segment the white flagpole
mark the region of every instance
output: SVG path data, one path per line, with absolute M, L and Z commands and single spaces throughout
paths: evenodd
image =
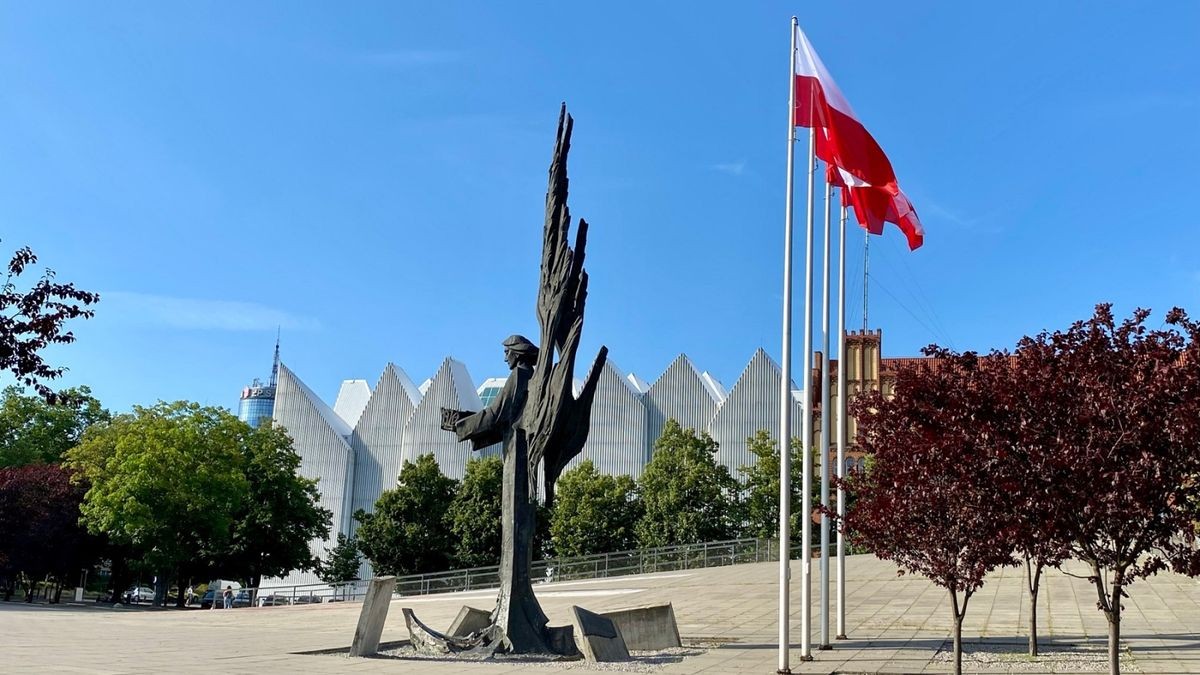
M 839 244 L 838 325 L 839 344 L 838 348 L 839 362 L 839 371 L 837 381 L 837 403 L 836 407 L 837 435 L 837 450 L 836 471 L 840 479 L 845 479 L 845 456 L 847 425 L 846 411 L 847 407 L 847 374 L 845 312 L 846 308 L 845 287 L 845 253 L 847 214 L 847 208 L 843 204 L 840 211 Z M 836 639 L 842 640 L 847 639 L 846 628 L 845 549 L 844 533 L 845 499 L 844 490 L 839 483 L 836 494 L 838 516 L 836 582 L 837 606 L 837 632 Z
M 779 521 L 780 561 L 778 673 L 789 674 L 790 626 L 790 522 L 791 500 L 789 439 L 791 435 L 791 394 L 790 390 L 791 372 L 792 312 L 792 268 L 793 250 L 792 239 L 794 183 L 795 117 L 795 57 L 797 41 L 797 18 L 791 17 L 791 50 L 789 54 L 789 93 L 785 212 L 784 271 L 781 368 L 782 372 L 780 432 L 780 496 Z
M 813 268 L 814 208 L 816 161 L 815 154 L 816 132 L 813 126 L 809 131 L 808 180 L 805 284 L 804 349 L 800 376 L 803 389 L 803 412 L 802 435 L 803 458 L 802 505 L 801 521 L 802 525 L 801 548 L 802 563 L 801 614 L 801 661 L 812 661 L 811 644 L 811 563 L 812 523 L 811 514 L 813 411 L 813 401 L 811 375 L 812 368 Z
M 832 418 L 830 407 L 830 351 L 831 213 L 832 187 L 826 179 L 824 194 L 823 274 L 822 291 L 822 349 L 823 359 L 820 383 L 821 391 L 822 425 L 820 438 L 821 506 L 828 509 L 830 498 L 829 482 L 831 473 L 828 469 Z M 830 589 L 829 561 L 830 527 L 828 515 L 823 511 L 820 517 L 820 559 L 819 600 L 820 639 L 819 650 L 831 649 L 829 630 Z

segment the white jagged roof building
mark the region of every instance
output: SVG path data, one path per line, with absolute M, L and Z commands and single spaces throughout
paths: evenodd
M 472 453 L 469 444 L 458 444 L 454 435 L 440 428 L 440 407 L 477 411 L 493 399 L 506 378 L 488 378 L 476 387 L 464 363 L 447 357 L 432 378 L 417 386 L 402 369 L 388 362 L 373 389 L 363 379 L 343 381 L 332 407 L 325 403 L 286 366 L 280 365 L 273 419 L 292 435 L 301 460 L 300 474 L 319 480 L 320 504 L 334 513 L 330 538 L 311 542 L 312 553 L 323 558 L 339 532 L 349 534 L 355 529 L 353 513 L 360 509 L 370 512 L 382 491 L 394 486 L 403 463 L 432 452 L 445 475 L 461 480 Z M 655 443 L 668 419 L 675 419 L 684 427 L 706 432 L 720 445 L 717 460 L 736 475 L 740 467 L 753 464 L 756 458 L 746 449 L 746 439 L 762 428 L 776 435 L 779 424 L 780 368 L 762 349 L 757 350 L 730 391 L 708 373 L 699 371 L 683 353 L 651 384 L 621 370 L 609 359 L 601 373 L 591 414 L 589 440 L 570 468 L 589 458 L 601 472 L 639 476 L 652 455 Z M 270 580 L 263 585 L 320 583 L 313 573 L 294 573 L 284 579 Z M 792 398 L 793 429 L 800 430 L 801 410 L 798 395 Z M 486 448 L 475 456 L 501 453 L 499 445 Z M 364 566 L 364 579 L 371 571 Z

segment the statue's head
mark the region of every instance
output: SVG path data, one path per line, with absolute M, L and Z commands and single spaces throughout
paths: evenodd
M 537 346 L 521 335 L 513 335 L 502 342 L 505 349 L 505 360 L 510 368 L 515 368 L 520 364 L 532 367 L 536 362 L 539 351 Z

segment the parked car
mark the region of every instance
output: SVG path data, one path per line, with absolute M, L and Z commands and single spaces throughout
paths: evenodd
M 133 586 L 126 590 L 122 595 L 123 602 L 135 604 L 143 602 L 152 602 L 154 599 L 154 592 L 151 588 L 143 586 Z
M 223 607 L 223 590 L 218 593 L 210 588 L 201 598 L 201 609 L 211 609 L 213 604 L 214 596 L 217 597 L 217 602 L 219 607 Z M 234 608 L 247 607 L 251 606 L 251 597 L 249 592 L 245 590 L 233 590 L 234 596 L 232 606 Z
M 270 594 L 272 595 L 260 596 L 258 600 L 258 604 L 260 607 L 265 606 L 285 606 L 291 604 L 291 597 L 286 595 Z

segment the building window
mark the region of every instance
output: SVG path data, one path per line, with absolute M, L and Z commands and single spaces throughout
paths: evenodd
M 495 386 L 485 388 L 480 394 L 480 398 L 485 408 L 492 403 L 498 395 L 503 387 Z

